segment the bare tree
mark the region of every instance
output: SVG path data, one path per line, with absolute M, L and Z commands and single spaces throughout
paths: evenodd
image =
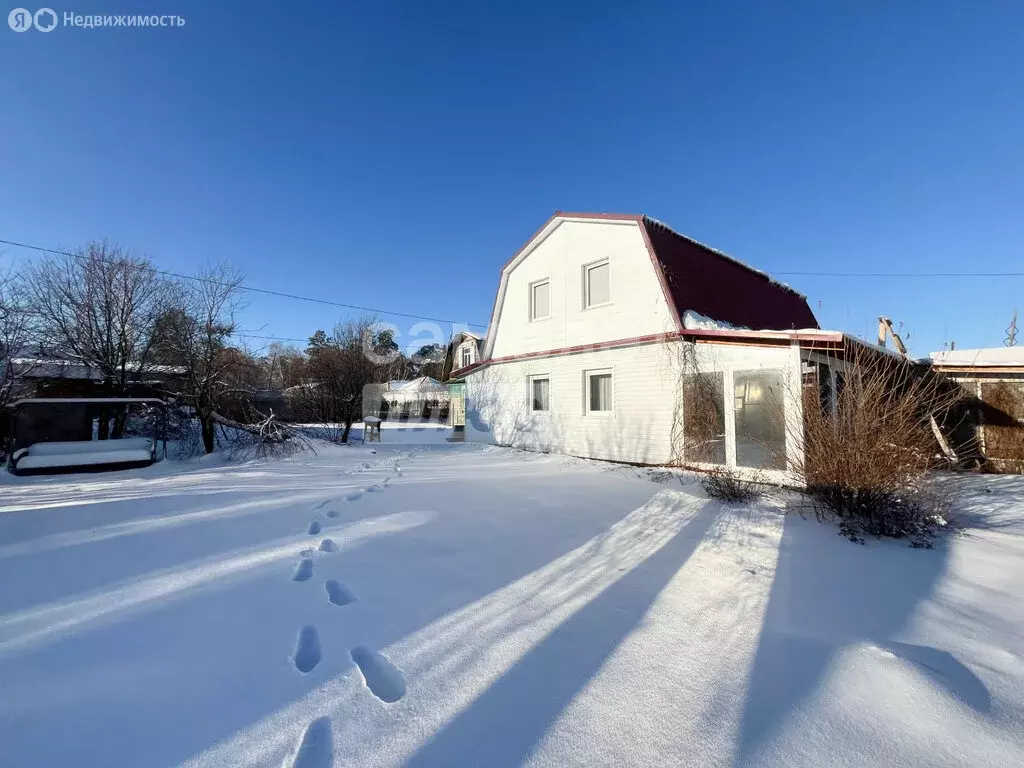
M 343 425 L 340 441 L 347 443 L 353 421 L 362 415 L 363 395 L 365 388 L 382 380 L 391 370 L 394 351 L 392 338 L 375 331 L 375 321 L 369 317 L 337 324 L 331 336 L 319 330 L 311 339 L 307 352 L 308 361 L 305 369 L 310 380 L 302 391 L 310 415 L 322 422 Z
M 19 394 L 23 375 L 27 370 L 26 363 L 16 364 L 15 359 L 24 352 L 30 340 L 33 316 L 27 305 L 27 287 L 21 275 L 11 270 L 0 274 L 0 408 L 4 407 L 8 402 Z
M 41 340 L 50 354 L 65 360 L 73 360 L 98 371 L 110 395 L 127 395 L 133 383 L 145 377 L 151 367 L 157 320 L 163 312 L 169 297 L 170 283 L 155 271 L 150 260 L 98 241 L 75 253 L 43 261 L 30 271 L 32 308 L 38 317 Z M 100 439 L 107 437 L 107 420 L 101 419 Z M 122 418 L 115 420 L 115 437 L 121 433 Z
M 23 353 L 31 338 L 33 316 L 27 305 L 26 284 L 21 275 L 11 270 L 0 274 L 0 456 L 6 452 L 11 430 L 11 414 L 3 408 L 22 394 L 24 387 L 24 377 L 31 369 L 33 363 L 16 359 Z
M 180 391 L 176 392 L 186 404 L 193 408 L 200 425 L 204 450 L 209 454 L 215 450 L 215 425 L 218 419 L 218 410 L 235 387 L 234 370 L 244 358 L 228 344 L 236 329 L 236 315 L 241 307 L 240 295 L 243 278 L 237 270 L 224 264 L 205 268 L 195 280 L 179 287 L 179 295 L 175 307 L 161 316 L 158 339 L 161 356 L 182 366 L 184 370 Z

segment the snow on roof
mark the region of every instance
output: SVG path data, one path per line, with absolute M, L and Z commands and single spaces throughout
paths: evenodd
M 751 330 L 745 326 L 736 326 L 730 323 L 713 319 L 692 310 L 686 310 L 682 316 L 683 327 L 687 329 L 712 330 Z
M 435 379 L 426 376 L 422 376 L 412 380 L 406 381 L 397 381 L 389 382 L 389 390 L 396 391 L 407 393 L 424 392 L 447 392 L 448 390 L 446 386 Z
M 69 404 L 155 404 L 165 405 L 164 401 L 157 398 L 111 397 L 44 397 L 42 398 L 24 398 L 8 404 L 7 408 L 15 408 L 27 405 L 37 405 L 48 404 L 52 405 Z
M 21 370 L 23 375 L 36 378 L 66 378 L 99 380 L 103 378 L 103 374 L 97 366 L 80 361 L 56 359 L 12 358 L 11 362 Z M 182 366 L 162 365 L 146 365 L 145 374 L 159 374 L 184 373 L 186 369 Z M 125 365 L 125 370 L 135 372 L 140 368 L 139 363 L 130 362 Z
M 957 349 L 931 353 L 930 358 L 935 365 L 942 366 L 973 367 L 1024 366 L 1024 347 L 1003 347 L 972 349 Z

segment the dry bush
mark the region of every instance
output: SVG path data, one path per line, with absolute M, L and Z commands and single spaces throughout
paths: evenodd
M 929 481 L 928 473 L 946 464 L 932 429 L 931 416 L 941 422 L 963 399 L 962 389 L 927 369 L 889 356 L 859 350 L 847 359 L 849 365 L 843 375 L 844 383 L 833 408 L 806 407 L 803 426 L 804 460 L 795 468 L 805 476 L 807 493 L 820 517 L 838 518 L 842 531 L 855 540 L 864 535 L 910 538 L 913 544 L 927 545 L 937 526 L 944 525 L 947 503 Z
M 700 483 L 709 498 L 715 499 L 731 503 L 742 503 L 756 500 L 763 495 L 762 485 L 756 481 L 746 480 L 726 468 L 712 469 L 700 479 Z

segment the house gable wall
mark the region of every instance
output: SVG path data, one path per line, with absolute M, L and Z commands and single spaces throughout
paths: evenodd
M 555 220 L 550 231 L 541 234 L 524 253 L 507 267 L 500 290 L 489 357 L 495 358 L 662 333 L 676 327 L 639 225 L 635 220 L 568 220 Z M 607 258 L 610 266 L 610 304 L 584 309 L 584 267 Z M 543 280 L 549 281 L 549 317 L 531 321 L 531 285 Z

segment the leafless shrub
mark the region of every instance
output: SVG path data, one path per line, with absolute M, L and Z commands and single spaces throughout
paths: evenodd
M 818 407 L 805 399 L 804 419 L 801 428 L 804 452 L 795 469 L 804 475 L 807 493 L 820 517 L 839 520 L 842 532 L 854 539 L 864 535 L 910 538 L 912 543 L 926 545 L 937 528 L 945 524 L 946 500 L 929 483 L 929 472 L 946 465 L 933 430 L 933 419 L 940 420 L 962 400 L 963 390 L 927 369 L 892 357 L 872 352 L 855 352 L 847 358 L 841 391 L 832 407 Z
M 179 405 L 172 407 L 168 407 L 166 417 L 166 433 L 168 456 L 175 459 L 184 460 L 195 458 L 204 453 L 202 434 L 199 423 L 195 416 L 194 409 L 185 405 Z
M 709 498 L 715 499 L 731 503 L 743 503 L 755 500 L 763 496 L 763 486 L 755 480 L 748 480 L 723 467 L 711 470 L 701 477 L 700 484 Z

